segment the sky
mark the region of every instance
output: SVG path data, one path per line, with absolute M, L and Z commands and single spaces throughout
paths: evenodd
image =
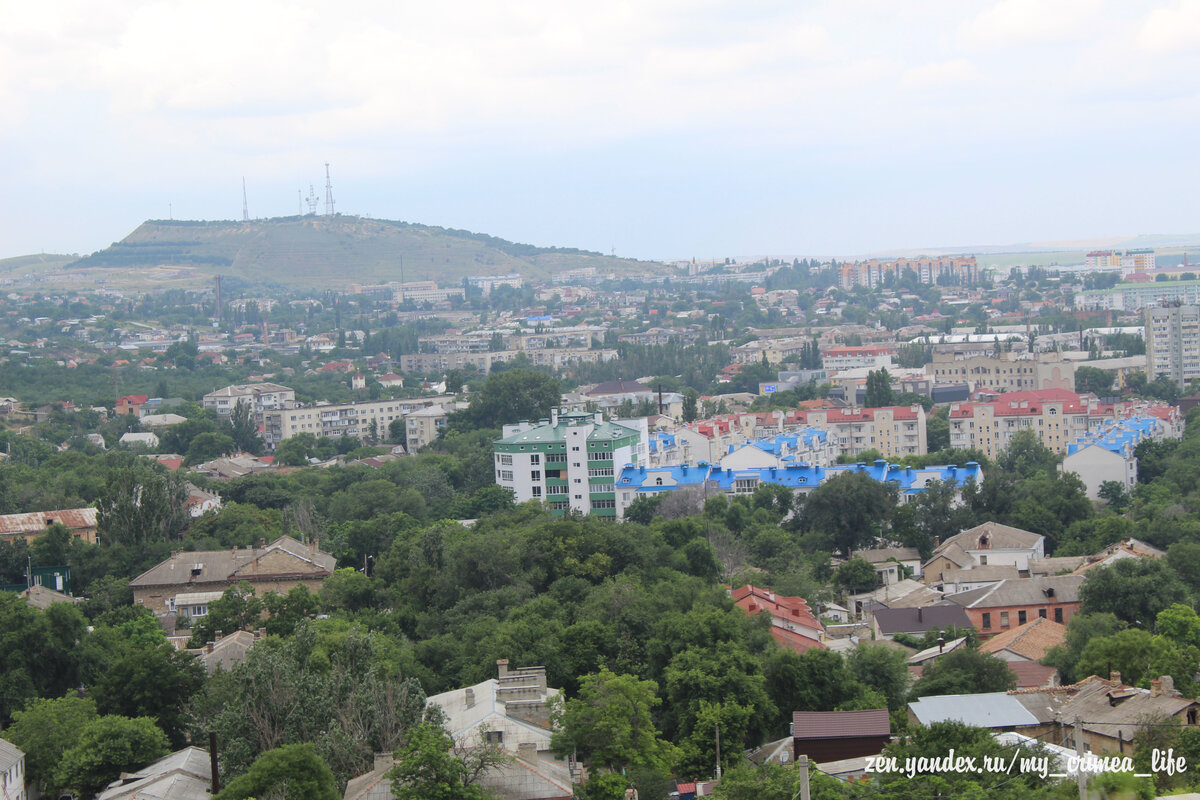
M 1200 0 L 803 0 L 471 1 L 143 0 L 0 0 L 0 177 L 0 257 L 43 252 L 92 252 L 120 239 L 146 219 L 241 219 L 243 178 L 251 217 L 294 216 L 311 185 L 323 203 L 328 161 L 337 212 L 475 230 L 536 245 L 577 247 L 645 259 L 794 255 L 915 254 L 926 248 L 1200 232 L 1191 190 L 1200 180 Z

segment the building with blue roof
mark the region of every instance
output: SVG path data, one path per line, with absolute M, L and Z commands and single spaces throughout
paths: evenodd
M 649 496 L 685 489 L 703 492 L 706 497 L 720 493 L 732 497 L 753 493 L 761 484 L 776 484 L 791 488 L 795 494 L 809 493 L 831 478 L 849 472 L 861 472 L 875 480 L 895 486 L 901 502 L 907 502 L 922 492 L 933 480 L 962 487 L 969 482 L 981 483 L 984 477 L 979 463 L 971 462 L 963 466 L 951 465 L 912 468 L 891 464 L 881 459 L 873 462 L 825 467 L 807 464 L 730 469 L 717 465 L 705 464 L 659 467 L 627 466 L 618 474 L 615 484 L 617 518 L 623 518 L 625 511 L 638 496 Z
M 1067 444 L 1067 454 L 1059 468 L 1064 472 L 1075 473 L 1083 482 L 1091 499 L 1098 500 L 1100 485 L 1114 480 L 1130 492 L 1137 483 L 1137 459 L 1133 451 L 1142 441 L 1163 439 L 1171 434 L 1168 423 L 1158 417 L 1146 415 L 1108 421 L 1100 428 Z
M 726 469 L 765 467 L 778 467 L 796 464 L 805 464 L 826 467 L 834 463 L 839 453 L 835 435 L 831 437 L 828 431 L 812 427 L 806 427 L 795 431 L 777 434 L 739 445 L 730 445 L 727 454 L 720 459 L 720 466 Z

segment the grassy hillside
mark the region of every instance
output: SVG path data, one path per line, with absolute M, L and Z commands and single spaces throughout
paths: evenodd
M 71 268 L 108 268 L 123 269 L 168 266 L 188 266 L 205 273 L 238 276 L 252 283 L 274 283 L 295 286 L 338 285 L 400 280 L 402 263 L 404 280 L 436 280 L 443 283 L 460 281 L 464 276 L 517 272 L 528 278 L 546 278 L 557 272 L 585 267 L 620 273 L 645 270 L 648 264 L 572 249 L 535 247 L 471 232 L 409 223 L 338 215 L 293 217 L 246 222 L 147 221 L 120 242 L 71 264 Z

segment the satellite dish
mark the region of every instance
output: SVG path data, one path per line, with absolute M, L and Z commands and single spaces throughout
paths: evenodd
M 788 752 L 785 750 L 780 753 L 779 759 L 781 763 L 785 763 L 789 760 L 790 756 Z

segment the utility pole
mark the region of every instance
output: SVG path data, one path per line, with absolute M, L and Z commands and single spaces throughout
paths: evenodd
M 1074 741 L 1076 752 L 1081 762 L 1084 754 L 1083 737 L 1081 718 L 1077 715 L 1074 719 Z M 1077 774 L 1077 780 L 1079 796 L 1079 800 L 1087 800 L 1086 777 L 1086 773 L 1081 763 L 1080 763 Z
M 717 723 L 715 727 L 716 757 L 716 776 L 717 780 L 721 779 L 722 772 L 721 769 L 720 746 L 719 723 Z
M 807 754 L 800 754 L 797 759 L 797 765 L 799 780 L 799 788 L 798 795 L 801 800 L 810 800 L 809 769 L 809 762 Z

